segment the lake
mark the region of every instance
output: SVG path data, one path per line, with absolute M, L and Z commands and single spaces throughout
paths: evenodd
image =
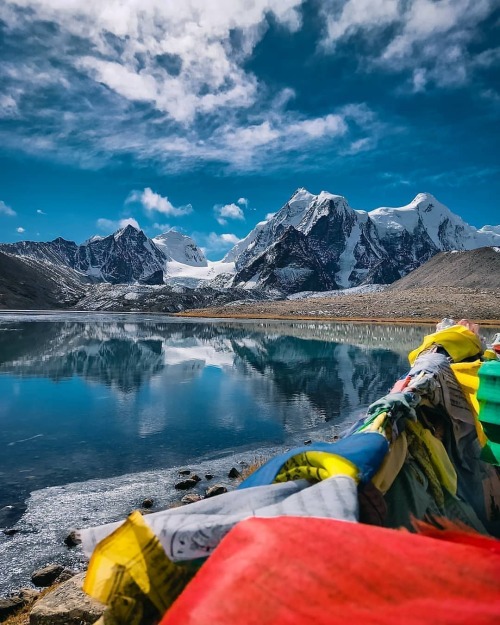
M 216 479 L 225 479 L 227 462 L 250 461 L 257 454 L 270 454 L 310 438 L 329 440 L 387 391 L 408 368 L 407 352 L 418 345 L 429 326 L 399 326 L 318 322 L 238 321 L 197 321 L 148 315 L 65 314 L 0 315 L 0 528 L 13 525 L 21 531 L 13 537 L 0 536 L 0 594 L 26 574 L 26 560 L 43 564 L 56 553 L 48 547 L 68 528 L 113 520 L 141 503 L 141 497 L 152 495 L 164 504 L 171 500 L 178 467 L 187 466 L 214 473 Z M 74 564 L 76 556 L 63 556 Z M 9 561 L 9 575 L 2 564 Z

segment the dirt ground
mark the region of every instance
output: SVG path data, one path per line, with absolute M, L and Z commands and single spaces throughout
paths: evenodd
M 350 295 L 340 295 L 335 297 L 255 302 L 235 302 L 228 305 L 204 309 L 183 311 L 179 316 L 249 318 L 359 320 L 373 321 L 424 322 L 434 323 L 445 317 L 457 320 L 467 318 L 486 325 L 500 326 L 500 289 L 479 289 L 455 287 L 429 287 L 396 291 L 390 290 L 374 293 Z

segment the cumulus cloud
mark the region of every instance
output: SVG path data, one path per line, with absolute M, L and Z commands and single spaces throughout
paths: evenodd
M 25 232 L 25 229 L 22 227 L 18 227 L 16 230 L 17 232 L 21 234 Z
M 135 229 L 140 230 L 140 226 L 136 219 L 130 217 L 117 220 L 112 220 L 105 218 L 99 218 L 96 223 L 97 227 L 102 231 L 110 233 L 120 229 L 124 228 L 129 225 L 133 226 Z
M 379 135 L 373 123 L 363 125 L 335 102 L 312 117 L 289 105 L 296 94 L 289 86 L 266 83 L 247 63 L 272 23 L 292 34 L 301 29 L 304 0 L 192 0 L 183 3 L 166 0 L 108 0 L 4 0 L 0 5 L 2 36 L 0 118 L 12 122 L 0 128 L 0 143 L 5 149 L 75 163 L 82 167 L 99 168 L 114 160 L 147 162 L 160 171 L 175 172 L 197 169 L 203 163 L 218 163 L 228 170 L 248 172 L 283 168 L 300 152 L 302 167 L 306 160 L 313 168 L 327 147 L 336 156 L 344 154 L 355 143 L 364 140 L 365 149 L 375 149 Z M 475 55 L 470 49 L 482 22 L 494 9 L 494 0 L 319 0 L 308 5 L 320 13 L 318 23 L 324 24 L 322 51 L 333 55 L 350 36 L 365 37 L 366 46 L 357 46 L 357 55 L 365 55 L 360 66 L 391 72 L 403 72 L 409 92 L 423 91 L 434 85 L 454 86 L 465 83 L 473 73 L 498 62 L 498 52 L 487 50 Z
M 226 225 L 228 219 L 239 220 L 244 220 L 244 214 L 242 209 L 238 205 L 234 203 L 230 203 L 222 206 L 218 205 L 215 206 L 214 209 L 218 223 L 222 225 Z
M 231 0 L 192 0 L 183 4 L 159 0 L 112 0 L 106 3 L 56 0 L 6 0 L 0 7 L 8 54 L 0 60 L 0 73 L 5 81 L 2 112 L 24 122 L 0 132 L 0 140 L 5 148 L 77 163 L 82 167 L 100 168 L 112 159 L 134 159 L 147 162 L 164 171 L 175 172 L 192 169 L 205 162 L 217 162 L 231 170 L 244 171 L 281 167 L 283 158 L 290 153 L 335 144 L 344 138 L 347 143 L 362 137 L 350 135 L 353 130 L 352 122 L 332 104 L 332 111 L 311 118 L 287 106 L 295 94 L 291 88 L 266 84 L 248 69 L 246 62 L 268 29 L 270 21 L 292 33 L 300 29 L 303 0 Z M 167 203 L 157 203 L 166 214 L 175 215 Z
M 78 70 L 128 100 L 153 103 L 154 108 L 180 123 L 190 123 L 199 112 L 210 112 L 221 106 L 246 107 L 256 101 L 257 79 L 241 68 L 266 30 L 268 15 L 289 31 L 296 31 L 301 25 L 300 7 L 303 0 L 256 0 L 252 2 L 216 0 L 192 0 L 188 2 L 167 2 L 163 0 L 137 0 L 100 2 L 79 0 L 9 0 L 3 12 L 10 27 L 21 27 L 23 20 L 55 23 L 65 36 L 88 40 L 87 54 L 76 55 L 70 60 Z M 30 9 L 24 12 L 12 10 L 16 8 Z
M 247 207 L 249 203 L 249 201 L 247 198 L 241 197 L 237 200 L 237 204 Z
M 191 204 L 183 205 L 185 206 L 175 207 L 166 196 L 162 196 L 148 187 L 141 191 L 132 191 L 127 198 L 126 203 L 132 203 L 136 202 L 140 204 L 148 214 L 156 212 L 166 215 L 175 216 L 182 216 L 187 215 L 193 212 Z
M 0 215 L 15 216 L 16 216 L 16 212 L 9 206 L 4 202 L 0 200 Z
M 214 231 L 205 236 L 205 240 L 202 248 L 204 252 L 214 252 L 227 250 L 237 244 L 240 240 L 236 235 L 231 233 L 217 234 Z
M 42 215 L 46 215 L 46 214 L 43 210 L 39 209 L 37 209 L 36 213 Z

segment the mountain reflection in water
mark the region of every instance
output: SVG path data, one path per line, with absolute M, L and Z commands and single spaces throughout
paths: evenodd
M 325 439 L 332 435 L 332 426 L 350 419 L 385 392 L 407 368 L 406 353 L 419 343 L 427 328 L 300 322 L 194 322 L 112 317 L 73 321 L 69 316 L 46 320 L 38 315 L 35 320 L 0 318 L 0 470 L 0 476 L 5 486 L 0 494 L 0 506 L 23 499 L 31 490 L 46 486 L 161 467 L 176 466 L 213 453 L 268 444 L 288 444 L 294 437 L 309 438 L 309 432 L 323 426 Z

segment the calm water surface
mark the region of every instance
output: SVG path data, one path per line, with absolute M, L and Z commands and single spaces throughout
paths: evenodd
M 388 327 L 343 324 L 258 322 L 187 322 L 163 317 L 66 315 L 8 317 L 0 315 L 0 474 L 1 480 L 0 507 L 24 500 L 30 491 L 47 486 L 150 469 L 179 465 L 208 454 L 245 447 L 285 443 L 293 434 L 307 437 L 309 431 L 322 425 L 338 425 L 387 391 L 393 381 L 406 370 L 406 352 L 421 340 L 425 327 Z

